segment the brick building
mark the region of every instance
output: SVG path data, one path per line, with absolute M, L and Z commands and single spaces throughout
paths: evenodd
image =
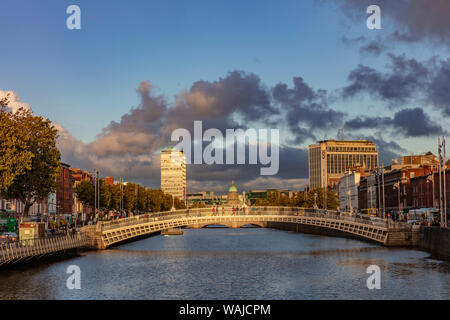
M 420 188 L 421 192 L 425 190 L 423 186 L 419 187 L 417 182 L 411 183 L 418 177 L 427 176 L 438 170 L 439 163 L 437 157 L 429 152 L 424 155 L 413 155 L 402 157 L 400 164 L 394 159 L 392 165 L 384 167 L 384 191 L 383 188 L 383 182 L 381 176 L 378 178 L 375 173 L 371 175 L 361 179 L 358 189 L 358 201 L 359 209 L 377 208 L 381 212 L 383 208 L 383 195 L 384 197 L 384 206 L 386 212 L 392 211 L 395 212 L 421 207 L 419 204 L 418 195 L 415 201 L 413 197 L 413 190 Z M 438 186 L 437 182 L 435 181 L 436 186 Z
M 81 169 L 75 168 L 70 168 L 70 170 L 72 174 L 72 176 L 75 182 L 84 180 L 91 181 L 93 180 L 92 173 L 86 171 Z
M 58 185 L 56 193 L 56 213 L 59 215 L 72 215 L 73 211 L 74 202 L 73 193 L 73 187 L 74 181 L 71 170 L 69 164 L 61 163 L 60 175 L 58 179 Z
M 104 182 L 111 186 L 115 185 L 114 184 L 114 178 L 112 177 L 105 177 Z
M 439 172 L 435 172 L 426 175 L 415 177 L 411 179 L 410 187 L 410 191 L 406 197 L 408 202 L 410 202 L 414 208 L 439 208 L 440 204 L 439 183 Z M 450 213 L 450 169 L 448 169 L 450 166 L 450 162 L 446 162 L 448 163 L 446 171 L 446 188 L 447 212 Z M 444 191 L 442 187 L 442 195 Z
M 421 168 L 406 168 L 385 173 L 384 178 L 384 189 L 385 207 L 386 211 L 402 211 L 406 209 L 418 208 L 412 201 L 412 191 L 411 180 L 418 177 L 431 174 L 433 168 L 429 167 L 423 167 Z

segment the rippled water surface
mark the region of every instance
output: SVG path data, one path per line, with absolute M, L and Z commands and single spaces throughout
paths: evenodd
M 427 259 L 428 253 L 415 250 L 386 248 L 356 240 L 308 235 L 270 229 L 247 228 L 237 229 L 208 228 L 204 229 L 185 229 L 182 236 L 156 236 L 103 251 L 87 252 L 78 257 L 62 261 L 36 265 L 9 270 L 0 271 L 0 299 L 6 299 L 414 299 L 450 299 L 450 264 L 435 260 Z M 381 269 L 381 290 L 368 290 L 366 284 L 368 276 L 365 269 L 370 265 L 378 265 Z M 65 270 L 71 265 L 78 265 L 81 270 L 81 290 L 69 290 L 66 286 L 68 275 Z

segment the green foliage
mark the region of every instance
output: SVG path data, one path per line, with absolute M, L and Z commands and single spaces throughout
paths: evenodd
M 206 208 L 206 204 L 202 202 L 195 202 L 191 204 L 190 207 L 191 208 Z
M 100 180 L 100 208 L 102 208 L 106 209 L 110 208 L 112 196 L 111 186 L 109 184 L 102 180 Z
M 136 196 L 135 185 L 134 183 L 129 183 L 124 186 L 124 196 L 123 194 L 124 199 L 123 201 L 124 205 L 124 209 L 130 211 L 135 211 Z
M 149 211 L 153 212 L 164 211 L 161 209 L 165 209 L 163 205 L 164 201 L 164 193 L 160 190 L 156 190 L 150 189 L 147 191 L 148 203 L 148 207 Z M 170 207 L 165 210 L 168 210 L 172 207 Z
M 180 209 L 186 209 L 185 203 L 182 201 L 177 197 L 175 197 L 174 201 L 174 205 L 177 210 Z
M 135 183 L 128 183 L 123 186 L 123 196 L 124 210 L 135 212 L 136 210 L 142 212 L 158 212 L 171 210 L 173 203 L 176 209 L 184 209 L 185 207 L 184 202 L 176 198 L 173 201 L 171 194 L 166 194 L 160 190 L 150 189 Z M 100 189 L 100 208 L 104 210 L 119 210 L 120 206 L 121 192 L 120 185 L 116 184 L 112 186 L 102 181 Z M 83 180 L 74 186 L 74 191 L 79 201 L 85 205 L 94 206 L 94 182 Z
M 81 181 L 75 185 L 74 189 L 75 195 L 76 193 L 77 198 L 83 205 L 94 206 L 94 194 L 95 192 L 94 187 L 94 183 L 90 181 L 84 180 Z
M 115 210 L 119 210 L 120 208 L 121 192 L 120 188 L 120 184 L 116 184 L 112 186 L 110 186 L 109 185 L 111 194 L 110 209 Z
M 0 192 L 5 193 L 13 182 L 15 177 L 21 175 L 26 171 L 31 169 L 31 163 L 33 155 L 28 146 L 30 136 L 27 131 L 22 131 L 20 127 L 16 124 L 17 117 L 9 112 L 4 105 L 7 104 L 5 100 L 0 101 Z
M 324 207 L 324 189 L 319 187 L 314 189 L 309 189 L 306 193 L 305 191 L 297 193 L 295 198 L 296 206 L 309 208 L 313 208 L 316 206 L 323 209 Z M 336 210 L 339 206 L 339 201 L 338 197 L 335 193 L 330 190 L 327 190 L 326 193 L 327 204 L 326 209 Z
M 295 206 L 295 203 L 292 198 L 290 198 L 286 195 L 276 190 L 277 191 L 273 191 L 269 192 L 266 199 L 258 199 L 255 203 L 256 206 Z
M 319 208 L 324 208 L 324 193 L 322 188 L 317 188 L 310 190 L 301 192 L 297 192 L 294 197 L 290 198 L 283 194 L 278 191 L 273 191 L 268 193 L 267 199 L 258 199 L 255 203 L 256 206 L 278 206 L 297 207 L 314 208 L 315 204 Z M 331 191 L 327 189 L 327 209 L 336 210 L 339 206 L 339 200 L 337 195 Z
M 2 187 L 1 193 L 4 198 L 11 199 L 19 199 L 24 205 L 24 214 L 27 215 L 30 208 L 36 200 L 43 199 L 56 190 L 58 177 L 60 170 L 60 153 L 56 146 L 57 134 L 57 130 L 52 126 L 51 121 L 40 116 L 35 116 L 29 111 L 22 109 L 13 114 L 2 108 L 0 111 L 1 120 L 0 124 L 2 136 L 1 140 L 0 172 Z M 11 165 L 11 161 L 18 163 Z M 14 125 L 14 130 L 9 126 Z M 18 158 L 13 157 L 18 154 Z M 7 135 L 3 136 L 4 131 Z

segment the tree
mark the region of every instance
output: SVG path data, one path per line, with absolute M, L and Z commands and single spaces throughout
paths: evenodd
M 172 206 L 173 206 L 173 202 L 172 195 L 164 193 L 163 194 L 163 200 L 162 205 L 160 211 L 167 211 L 171 210 Z
M 327 190 L 327 209 L 336 210 L 338 209 L 340 204 L 338 195 L 331 191 L 332 190 Z
M 31 170 L 32 154 L 28 147 L 28 143 L 30 139 L 28 132 L 21 130 L 19 126 L 16 125 L 15 116 L 6 109 L 6 99 L 0 101 L 0 193 L 6 192 L 13 182 L 16 176 L 23 174 L 27 170 Z
M 147 211 L 148 207 L 148 199 L 146 189 L 146 187 L 139 185 L 137 187 L 137 206 L 138 210 L 143 211 Z
M 206 204 L 202 202 L 195 202 L 191 204 L 190 207 L 191 208 L 206 208 Z
M 148 202 L 148 206 L 147 210 L 151 211 L 152 212 L 157 212 L 162 211 L 164 199 L 164 192 L 160 190 L 148 189 L 147 192 Z
M 255 203 L 256 206 L 272 206 L 295 207 L 314 208 L 315 203 L 319 209 L 324 207 L 324 194 L 323 189 L 319 187 L 311 190 L 296 193 L 292 199 L 277 190 L 269 192 L 266 199 L 258 199 Z M 327 189 L 327 209 L 336 210 L 339 206 L 339 200 L 337 195 L 331 191 Z
M 319 187 L 317 188 L 308 190 L 306 194 L 306 199 L 303 203 L 302 207 L 313 208 L 316 203 L 318 208 L 324 208 L 324 192 L 323 188 Z M 336 210 L 339 206 L 339 201 L 338 197 L 335 193 L 330 190 L 327 190 L 327 209 Z M 304 198 L 304 193 L 303 196 Z
M 173 199 L 170 194 L 166 194 L 162 191 L 158 189 L 150 189 L 135 183 L 127 183 L 124 187 L 123 193 L 124 209 L 130 211 L 135 211 L 135 209 L 146 212 L 158 212 L 171 210 L 173 203 L 176 209 L 185 209 L 185 203 L 177 198 Z M 120 206 L 121 192 L 120 184 L 110 185 L 103 181 L 102 180 L 100 190 L 100 207 L 103 209 L 118 210 Z M 81 202 L 85 205 L 94 206 L 94 182 L 84 180 L 76 184 L 74 190 L 80 202 Z
M 121 193 L 120 184 L 115 184 L 112 186 L 110 186 L 111 196 L 110 209 L 115 210 L 119 210 L 120 206 L 121 197 Z
M 132 183 L 127 183 L 124 187 L 124 196 L 123 201 L 124 205 L 124 209 L 130 211 L 135 211 L 136 201 L 136 184 Z
M 11 140 L 20 139 L 25 135 L 26 139 L 22 140 L 21 150 L 27 154 L 20 160 L 27 159 L 31 154 L 31 163 L 20 170 L 21 174 L 16 174 L 7 188 L 3 189 L 2 194 L 6 199 L 19 199 L 24 205 L 24 216 L 28 215 L 30 207 L 38 200 L 46 198 L 49 194 L 56 191 L 58 177 L 60 170 L 60 153 L 56 146 L 56 142 L 58 135 L 57 129 L 52 125 L 51 121 L 40 116 L 34 116 L 31 112 L 21 108 L 14 114 L 6 111 L 6 116 L 13 122 L 17 130 L 11 133 Z M 7 154 L 14 153 L 14 147 L 7 143 L 1 149 L 5 149 Z M 2 171 L 6 163 L 2 163 Z
M 174 200 L 174 205 L 177 210 L 184 209 L 186 209 L 185 203 L 182 201 L 177 197 L 175 197 Z
M 258 199 L 255 203 L 256 206 L 283 206 L 285 207 L 294 206 L 294 204 L 293 200 L 284 194 L 277 190 L 273 191 L 270 191 L 268 194 L 266 199 Z
M 76 194 L 78 200 L 84 205 L 94 207 L 95 200 L 94 197 L 95 190 L 94 183 L 91 181 L 83 180 L 81 181 L 75 185 L 74 190 Z

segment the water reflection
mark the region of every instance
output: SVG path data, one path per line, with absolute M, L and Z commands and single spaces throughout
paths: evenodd
M 276 230 L 255 228 L 235 229 L 208 228 L 199 230 L 188 228 L 182 236 L 153 237 L 107 250 L 88 252 L 68 260 L 0 272 L 0 299 L 7 299 L 446 299 L 450 298 L 450 264 L 428 258 L 428 253 L 415 250 L 386 248 L 373 244 L 354 240 L 301 234 Z M 70 290 L 66 288 L 67 266 L 77 264 L 82 270 L 82 290 Z M 380 266 L 382 273 L 381 290 L 367 290 L 367 267 L 373 264 Z

